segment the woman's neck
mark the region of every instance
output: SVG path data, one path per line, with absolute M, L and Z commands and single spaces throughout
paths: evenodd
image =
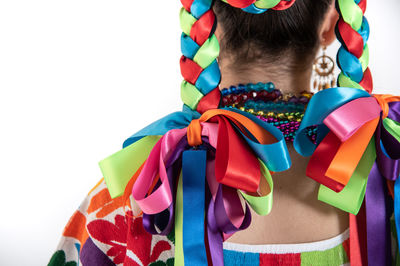
M 264 64 L 256 67 L 248 68 L 243 65 L 239 67 L 231 63 L 230 59 L 225 59 L 221 62 L 219 62 L 221 71 L 221 76 L 220 89 L 228 88 L 232 85 L 244 84 L 251 83 L 255 84 L 259 82 L 265 83 L 270 82 L 274 83 L 276 87 L 284 94 L 291 93 L 299 93 L 303 91 L 309 91 L 312 70 L 312 66 L 307 68 L 294 70 L 289 67 L 285 67 L 285 65 L 277 63 L 273 65 L 268 65 Z

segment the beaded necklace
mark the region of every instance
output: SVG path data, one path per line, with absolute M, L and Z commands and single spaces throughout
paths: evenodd
M 260 119 L 277 127 L 283 134 L 286 141 L 293 141 L 295 134 L 298 129 L 303 118 L 306 107 L 313 94 L 309 92 L 301 92 L 300 95 L 296 96 L 292 94 L 282 94 L 282 92 L 276 88 L 272 82 L 264 83 L 260 82 L 256 84 L 250 83 L 246 85 L 240 84 L 237 86 L 232 86 L 221 90 L 222 97 L 221 106 L 224 107 L 235 108 L 252 114 Z M 316 141 L 316 127 L 310 127 L 307 129 L 309 138 L 314 142 Z

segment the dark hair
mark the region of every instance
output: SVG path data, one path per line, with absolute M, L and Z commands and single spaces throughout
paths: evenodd
M 227 54 L 233 55 L 236 63 L 251 63 L 255 61 L 259 62 L 272 63 L 275 61 L 284 59 L 289 56 L 292 59 L 291 66 L 300 68 L 311 63 L 319 46 L 319 28 L 332 1 L 333 0 L 297 0 L 293 6 L 287 10 L 281 11 L 269 10 L 262 14 L 250 14 L 229 5 L 219 0 L 214 1 L 214 9 L 219 24 L 222 28 L 223 34 L 222 39 L 220 36 L 221 53 L 221 57 Z

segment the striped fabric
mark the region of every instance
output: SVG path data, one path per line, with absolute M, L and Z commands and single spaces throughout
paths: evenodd
M 267 265 L 290 265 L 294 266 L 307 265 L 328 265 L 337 266 L 349 263 L 349 232 L 348 230 L 336 237 L 327 240 L 304 244 L 274 245 L 247 245 L 224 243 L 224 257 L 225 265 L 258 265 L 262 266 Z

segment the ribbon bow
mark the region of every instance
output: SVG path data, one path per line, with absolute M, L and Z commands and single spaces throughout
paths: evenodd
M 332 88 L 317 93 L 310 101 L 303 120 L 295 139 L 294 146 L 299 153 L 305 156 L 311 155 L 306 174 L 321 184 L 319 191 L 318 199 L 352 214 L 358 214 L 365 196 L 366 210 L 366 225 L 368 248 L 368 262 L 374 265 L 385 265 L 391 255 L 387 253 L 390 249 L 388 223 L 390 215 L 386 210 L 387 194 L 386 182 L 383 177 L 389 180 L 396 180 L 399 175 L 400 143 L 400 97 L 388 95 L 370 95 L 366 92 L 358 89 L 344 88 Z M 306 129 L 311 126 L 318 126 L 317 144 L 311 142 L 306 136 Z M 321 106 L 320 102 L 327 103 Z
M 137 176 L 132 189 L 133 197 L 143 212 L 143 224 L 147 231 L 153 234 L 168 234 L 174 226 L 175 230 L 175 265 L 189 264 L 205 265 L 209 256 L 213 265 L 223 265 L 222 241 L 238 230 L 246 229 L 251 222 L 250 207 L 258 214 L 265 215 L 271 211 L 273 186 L 270 171 L 284 171 L 290 167 L 290 160 L 282 133 L 276 128 L 240 110 L 214 109 L 204 112 L 200 117 L 195 113 L 186 111 L 172 114 L 156 122 L 125 141 L 126 148 L 102 161 L 100 165 L 112 197 L 120 196 L 132 175 Z M 245 201 L 245 208 L 242 207 L 241 201 Z M 130 160 L 129 167 L 125 165 Z
M 249 114 L 233 109 L 216 109 L 207 111 L 200 115 L 184 107 L 184 111 L 171 114 L 141 130 L 124 142 L 124 149 L 99 163 L 112 198 L 121 196 L 129 181 L 133 184 L 132 195 L 143 211 L 143 225 L 151 234 L 168 234 L 175 226 L 175 261 L 177 265 L 188 264 L 206 264 L 208 257 L 214 265 L 223 265 L 222 241 L 235 232 L 247 227 L 251 220 L 249 208 L 253 208 L 257 213 L 265 215 L 271 210 L 273 185 L 269 171 L 282 171 L 290 168 L 290 161 L 283 137 L 279 130 Z M 390 240 L 388 220 L 390 213 L 387 207 L 387 187 L 394 197 L 396 226 L 400 226 L 400 199 L 398 178 L 400 169 L 400 97 L 385 95 L 371 95 L 359 89 L 343 88 L 331 88 L 318 93 L 311 99 L 294 142 L 295 149 L 304 156 L 311 156 L 306 175 L 321 183 L 318 199 L 353 214 L 358 213 L 365 197 L 365 204 L 366 228 L 357 229 L 358 238 L 366 234 L 368 257 L 352 246 L 351 257 L 357 256 L 375 265 L 385 265 L 389 260 Z M 317 140 L 314 144 L 307 136 L 309 126 L 318 127 Z M 243 209 L 241 203 L 242 199 L 246 203 Z

